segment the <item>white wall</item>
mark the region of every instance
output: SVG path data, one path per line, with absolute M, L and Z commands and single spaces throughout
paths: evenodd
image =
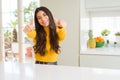
M 80 0 L 80 48 L 81 50 L 79 51 L 86 49 L 87 49 L 87 44 L 88 34 L 89 24 L 90 26 L 89 20 L 89 16 L 87 12 L 86 14 L 85 4 L 85 0 Z
M 79 26 L 80 23 L 79 18 L 80 17 L 79 14 L 80 0 L 41 0 L 41 6 L 45 6 L 49 8 L 52 12 L 55 17 L 59 19 L 64 19 L 67 23 L 67 36 L 65 41 L 63 41 L 63 43 L 61 45 L 62 48 L 61 52 L 62 52 L 59 57 L 58 64 L 61 65 L 77 66 L 79 65 L 79 55 L 80 51 L 79 53 L 80 48 L 79 41 L 80 38 L 78 37 L 80 37 L 79 34 L 80 31 Z
M 86 8 L 111 8 L 114 7 L 112 8 L 116 7 L 114 8 L 120 7 L 120 0 L 85 0 L 86 2 Z

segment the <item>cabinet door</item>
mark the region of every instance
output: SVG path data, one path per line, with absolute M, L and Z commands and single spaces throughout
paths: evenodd
M 109 8 L 116 7 L 120 7 L 120 0 L 85 0 L 85 4 L 87 9 L 98 8 Z
M 91 67 L 104 68 L 113 68 L 120 69 L 120 56 L 112 56 L 108 55 L 110 56 L 104 55 L 80 55 L 80 66 L 83 67 Z

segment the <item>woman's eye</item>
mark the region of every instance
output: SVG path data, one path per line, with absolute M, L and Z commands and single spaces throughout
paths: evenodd
M 41 19 L 39 16 L 37 19 Z
M 43 16 L 47 16 L 44 12 Z

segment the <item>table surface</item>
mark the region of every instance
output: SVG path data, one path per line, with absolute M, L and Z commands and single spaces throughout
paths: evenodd
M 68 66 L 56 65 L 58 66 L 54 65 L 44 65 L 28 63 L 22 63 L 6 62 L 1 62 L 0 65 L 0 80 L 120 80 L 120 70 L 116 69 L 112 69 L 98 68 L 79 67 Z

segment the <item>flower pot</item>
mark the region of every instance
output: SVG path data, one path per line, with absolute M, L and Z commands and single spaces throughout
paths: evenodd
M 27 54 L 28 57 L 32 57 L 32 47 L 28 47 L 26 48 Z

